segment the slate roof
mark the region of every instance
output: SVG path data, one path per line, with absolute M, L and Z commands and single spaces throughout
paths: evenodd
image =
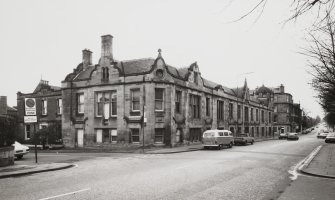
M 33 93 L 37 93 L 38 92 L 42 89 L 46 89 L 56 91 L 61 90 L 61 88 L 57 86 L 47 85 L 49 84 L 44 84 L 41 82 L 40 82 L 35 89 Z
M 96 68 L 95 66 L 89 66 L 85 69 L 87 70 L 80 71 L 78 75 L 77 74 L 73 80 L 84 80 L 89 79 L 92 73 Z
M 244 88 L 242 87 L 240 88 L 236 88 L 230 89 L 233 91 L 234 95 L 240 98 L 243 98 L 244 96 Z
M 118 63 L 118 66 L 124 74 L 124 75 L 143 74 L 148 73 L 152 68 L 153 63 L 154 65 L 155 59 L 151 58 L 145 58 L 143 59 L 136 59 L 132 60 L 122 61 Z
M 12 107 L 8 106 L 7 106 L 7 111 L 16 111 L 18 110 Z
M 155 63 L 156 59 L 150 58 L 143 58 L 141 59 L 137 59 L 120 61 L 116 62 L 116 67 L 119 71 L 121 75 L 129 76 L 133 75 L 146 74 L 151 72 L 152 67 Z M 84 71 L 82 64 L 81 62 L 74 71 L 73 73 L 68 74 L 64 81 L 72 80 L 77 81 L 83 80 L 90 79 L 92 73 L 96 70 L 96 66 L 88 66 Z M 190 67 L 177 68 L 170 65 L 166 64 L 167 70 L 171 77 L 186 81 L 188 77 Z M 236 96 L 236 92 L 241 96 L 241 92 L 237 92 L 233 89 L 223 86 L 222 85 L 208 80 L 202 77 L 204 86 L 211 89 L 215 89 L 219 87 L 223 89 L 228 94 Z

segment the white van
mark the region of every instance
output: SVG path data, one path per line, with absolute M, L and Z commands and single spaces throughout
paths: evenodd
M 234 143 L 234 139 L 231 131 L 227 130 L 208 130 L 203 133 L 202 143 L 205 149 L 209 148 L 210 147 L 214 147 L 218 149 L 222 149 L 224 145 L 231 149 Z

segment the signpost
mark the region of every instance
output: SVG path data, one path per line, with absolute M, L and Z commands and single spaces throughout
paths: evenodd
M 34 126 L 34 134 L 35 152 L 35 160 L 36 164 L 38 162 L 37 155 L 37 143 L 36 128 L 35 124 L 37 123 L 36 108 L 36 99 L 34 98 L 25 98 L 25 110 L 24 123 L 29 124 L 33 124 Z

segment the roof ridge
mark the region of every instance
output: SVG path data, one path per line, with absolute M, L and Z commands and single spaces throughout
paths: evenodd
M 155 60 L 155 59 L 151 57 L 148 57 L 146 58 L 132 59 L 126 60 L 122 60 L 119 62 L 125 62 L 136 61 L 147 60 L 151 60 L 149 59 Z

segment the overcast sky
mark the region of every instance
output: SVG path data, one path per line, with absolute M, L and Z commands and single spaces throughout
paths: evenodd
M 290 4 L 293 0 L 269 0 L 263 13 L 258 20 L 259 10 L 240 22 L 228 23 L 242 16 L 252 8 L 258 0 L 206 0 L 201 1 L 191 0 L 139 0 L 135 1 L 125 0 L 96 0 L 92 1 L 80 0 L 59 0 L 55 1 L 43 0 L 0 0 L 0 95 L 8 96 L 8 103 L 11 107 L 16 105 L 16 94 L 19 90 L 24 93 L 32 93 L 41 78 L 48 80 L 51 85 L 60 86 L 65 77 L 69 73 L 81 62 L 83 49 L 87 48 L 93 51 L 93 61 L 95 65 L 98 61 L 101 53 L 101 35 L 109 34 L 113 35 L 113 55 L 118 60 L 125 60 L 150 57 L 156 58 L 158 49 L 162 48 L 162 55 L 167 63 L 177 68 L 187 66 L 196 61 L 203 77 L 228 87 L 242 86 L 246 77 L 250 90 L 263 85 L 270 87 L 276 87 L 284 83 L 286 92 L 291 93 L 295 102 L 300 103 L 313 117 L 324 114 L 314 97 L 316 95 L 309 84 L 311 77 L 307 72 L 308 68 L 306 58 L 300 54 L 302 48 L 307 46 L 305 39 L 306 30 L 314 20 L 311 16 L 304 16 L 297 21 L 289 23 L 284 26 L 282 22 L 290 16 Z

